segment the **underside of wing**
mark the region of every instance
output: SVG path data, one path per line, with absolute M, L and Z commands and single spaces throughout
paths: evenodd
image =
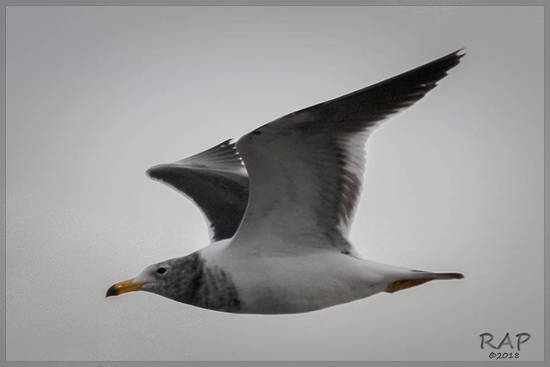
M 248 200 L 248 179 L 246 171 L 234 143 L 228 140 L 208 150 L 173 163 L 157 165 L 149 169 L 147 173 L 151 178 L 161 181 L 181 192 L 197 204 L 208 220 L 212 241 L 217 241 L 233 237 L 242 219 Z
M 237 236 L 249 234 L 260 228 L 278 238 L 282 236 L 304 238 L 313 234 L 332 238 L 331 243 L 336 243 L 341 250 L 347 250 L 348 242 L 333 239 L 347 236 L 361 190 L 365 159 L 364 146 L 368 136 L 379 121 L 400 110 L 413 104 L 435 87 L 437 82 L 447 75 L 447 71 L 458 64 L 463 55 L 460 50 L 387 80 L 335 99 L 290 114 L 263 126 L 241 138 L 236 145 L 245 163 L 250 182 L 250 197 L 247 209 Z

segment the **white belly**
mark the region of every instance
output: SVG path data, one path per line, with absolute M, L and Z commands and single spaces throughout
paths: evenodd
M 384 290 L 389 279 L 385 266 L 329 250 L 296 255 L 283 255 L 259 256 L 221 246 L 213 251 L 208 251 L 202 255 L 207 259 L 207 266 L 218 266 L 230 275 L 238 291 L 242 313 L 298 313 L 320 309 L 366 297 Z

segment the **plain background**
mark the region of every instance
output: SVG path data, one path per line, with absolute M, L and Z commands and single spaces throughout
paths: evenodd
M 506 333 L 530 332 L 532 338 L 521 350 L 521 360 L 542 360 L 543 352 L 543 7 L 7 7 L 7 360 L 487 360 L 488 350 L 479 350 L 479 333 L 490 332 L 500 339 Z M 207 229 L 197 208 L 174 191 L 146 178 L 143 171 L 154 164 L 176 160 L 242 134 L 289 112 L 358 89 L 436 58 L 465 45 L 468 54 L 439 86 L 415 106 L 387 121 L 369 140 L 365 186 L 350 238 L 364 255 L 377 261 L 435 271 L 462 271 L 467 277 L 459 282 L 435 282 L 391 295 L 385 294 L 312 313 L 282 316 L 234 315 L 199 309 L 143 292 L 105 299 L 103 294 L 112 283 L 137 275 L 146 265 L 193 251 L 207 245 Z

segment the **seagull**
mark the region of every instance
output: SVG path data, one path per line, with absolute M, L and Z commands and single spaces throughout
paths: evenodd
M 289 314 L 309 312 L 361 299 L 382 292 L 393 293 L 434 280 L 464 278 L 461 273 L 423 271 L 380 263 L 362 257 L 349 240 L 350 228 L 361 190 L 365 163 L 364 146 L 370 134 L 381 121 L 418 101 L 455 67 L 465 53 L 461 49 L 426 64 L 378 83 L 334 99 L 291 113 L 262 126 L 241 137 L 236 143 L 230 139 L 203 152 L 170 164 L 157 165 L 147 171 L 149 176 L 180 191 L 201 209 L 209 224 L 211 244 L 189 255 L 171 259 L 148 266 L 136 277 L 115 284 L 108 289 L 106 297 L 139 290 L 154 293 L 189 305 L 217 311 L 248 314 Z

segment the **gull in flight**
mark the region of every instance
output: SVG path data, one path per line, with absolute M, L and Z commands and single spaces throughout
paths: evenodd
M 154 166 L 147 171 L 149 176 L 165 183 L 180 191 L 198 205 L 209 222 L 211 245 L 193 253 L 148 266 L 134 278 L 114 284 L 107 291 L 107 297 L 138 290 L 150 292 L 184 303 L 208 309 L 236 313 L 267 314 L 283 314 L 308 312 L 364 298 L 380 292 L 394 292 L 439 279 L 458 279 L 464 276 L 459 273 L 423 271 L 379 263 L 361 257 L 347 238 L 361 190 L 365 160 L 364 146 L 369 135 L 382 120 L 418 101 L 457 65 L 464 53 L 460 50 L 394 77 L 335 99 L 294 112 L 262 126 L 243 136 L 235 143 L 228 140 L 206 151 L 173 163 Z

